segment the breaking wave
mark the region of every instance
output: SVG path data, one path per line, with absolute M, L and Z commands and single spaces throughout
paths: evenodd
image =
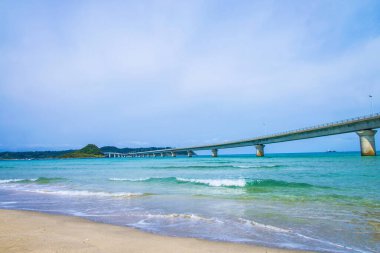
M 244 179 L 190 179 L 182 178 L 178 178 L 176 179 L 180 182 L 187 182 L 199 184 L 203 184 L 215 187 L 219 187 L 224 186 L 228 187 L 229 186 L 242 187 L 246 186 L 246 180 Z
M 300 188 L 321 187 L 305 183 L 291 182 L 277 180 L 267 179 L 243 179 L 245 178 L 237 179 L 198 179 L 190 178 L 168 177 L 164 178 L 156 177 L 151 178 L 138 178 L 134 179 L 124 178 L 110 178 L 107 180 L 114 181 L 137 182 L 150 182 L 173 183 L 184 184 L 184 183 L 200 185 L 205 185 L 213 187 L 221 187 L 244 188 L 270 187 L 281 187 Z
M 30 183 L 45 184 L 54 183 L 63 181 L 67 181 L 66 180 L 65 178 L 56 178 L 38 177 L 40 178 L 24 179 L 4 179 L 0 180 L 0 184 L 13 183 Z
M 90 196 L 97 197 L 111 197 L 128 198 L 132 197 L 147 196 L 152 194 L 144 193 L 140 193 L 120 192 L 97 192 L 81 190 L 46 190 L 34 189 L 32 190 L 25 190 L 25 191 L 34 193 L 49 194 L 55 195 L 72 196 L 81 196 L 86 197 Z

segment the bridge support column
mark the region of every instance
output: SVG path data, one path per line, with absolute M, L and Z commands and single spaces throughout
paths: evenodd
M 190 150 L 191 151 L 187 151 L 187 155 L 188 157 L 192 157 L 193 156 L 193 152 Z
M 255 146 L 256 148 L 256 156 L 259 157 L 263 157 L 264 155 L 264 149 L 265 145 L 261 144 L 259 144 Z
M 213 149 L 211 150 L 212 154 L 212 157 L 217 157 L 218 155 L 218 149 Z
M 172 157 L 176 157 L 176 152 L 171 152 L 171 155 Z
M 361 155 L 364 156 L 376 156 L 375 138 L 374 137 L 377 131 L 375 130 L 361 130 L 363 131 L 358 131 L 357 134 L 359 135 L 361 151 Z

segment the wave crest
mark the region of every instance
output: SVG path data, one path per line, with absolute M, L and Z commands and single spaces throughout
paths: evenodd
M 53 183 L 62 181 L 66 181 L 66 179 L 64 178 L 54 178 L 42 177 L 38 177 L 40 178 L 22 179 L 6 179 L 0 180 L 0 184 L 13 183 L 29 183 L 46 184 Z
M 290 182 L 278 180 L 268 179 L 247 179 L 243 178 L 237 179 L 200 179 L 192 178 L 170 177 L 162 177 L 164 178 L 156 177 L 151 178 L 139 178 L 135 179 L 123 178 L 110 178 L 107 180 L 114 181 L 137 182 L 150 182 L 173 183 L 183 184 L 185 183 L 210 186 L 213 187 L 223 187 L 242 188 L 251 189 L 255 188 L 276 187 L 302 188 L 319 187 L 322 186 L 317 186 L 306 183 Z
M 200 184 L 203 184 L 216 187 L 224 186 L 229 187 L 227 186 L 244 187 L 246 184 L 246 180 L 244 179 L 193 179 L 177 178 L 178 181 L 183 182 L 188 182 Z
M 97 197 L 113 197 L 126 198 L 144 196 L 150 195 L 151 194 L 144 193 L 140 193 L 120 192 L 96 192 L 81 190 L 41 190 L 35 189 L 37 190 L 26 190 L 29 192 L 47 194 L 57 195 L 72 196 L 81 196 L 86 197 L 90 196 Z

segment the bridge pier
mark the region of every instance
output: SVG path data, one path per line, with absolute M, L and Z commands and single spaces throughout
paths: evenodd
M 172 157 L 176 157 L 176 152 L 171 152 L 171 155 Z
M 265 145 L 263 144 L 259 144 L 255 146 L 256 148 L 256 156 L 259 157 L 263 157 L 264 155 L 264 149 Z
M 161 157 L 165 157 L 165 153 L 161 153 Z
M 187 155 L 188 157 L 192 157 L 193 156 L 193 152 L 190 150 L 191 151 L 187 151 Z
M 213 149 L 211 150 L 212 154 L 212 157 L 217 157 L 218 155 L 218 149 Z
M 361 155 L 364 156 L 376 156 L 375 138 L 374 137 L 377 131 L 375 130 L 361 130 L 363 131 L 358 131 L 357 134 L 359 135 L 361 151 Z

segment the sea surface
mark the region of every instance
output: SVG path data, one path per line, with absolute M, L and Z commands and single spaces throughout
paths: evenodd
M 7 209 L 27 210 L 83 217 L 95 221 L 132 227 L 155 233 L 173 236 L 191 237 L 285 248 L 311 250 L 323 252 L 380 252 L 380 157 L 362 157 L 357 153 L 313 153 L 311 154 L 279 154 L 258 158 L 251 155 L 222 156 L 215 158 L 204 156 L 193 157 L 74 159 L 59 160 L 0 161 L 0 208 Z

